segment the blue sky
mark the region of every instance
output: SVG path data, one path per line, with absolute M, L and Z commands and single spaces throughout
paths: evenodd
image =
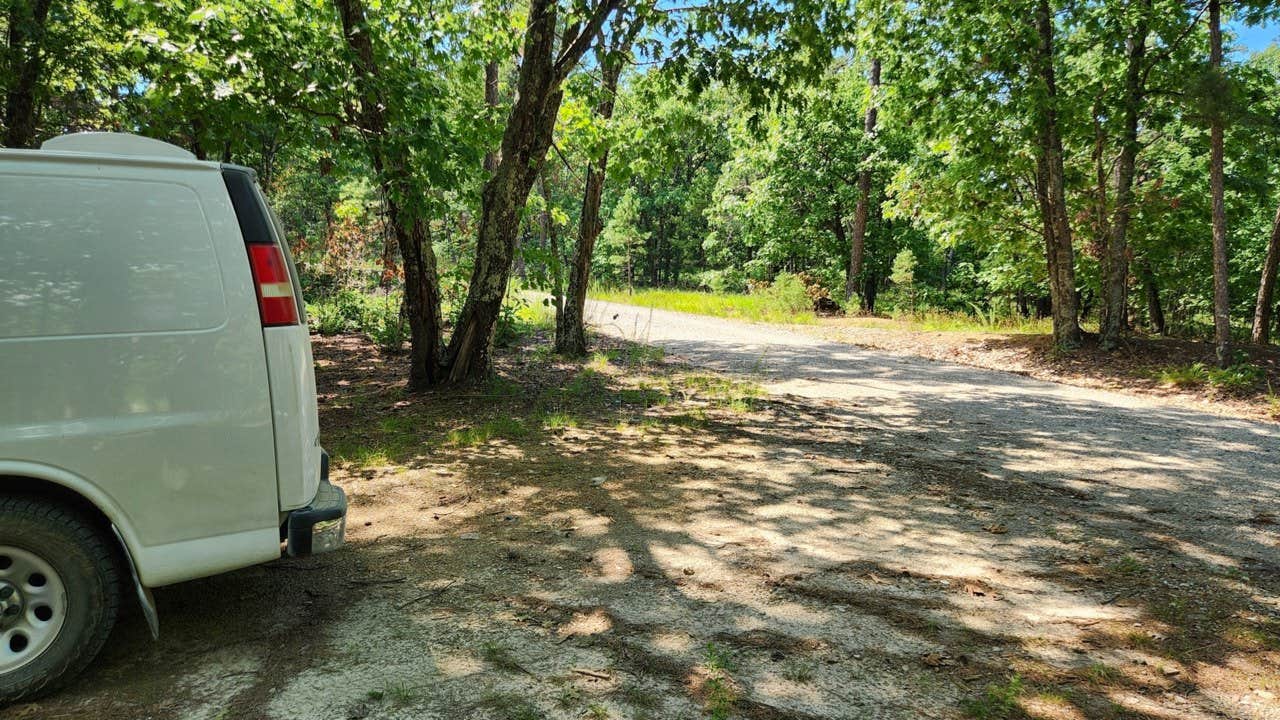
M 1237 36 L 1236 44 L 1244 46 L 1250 52 L 1261 50 L 1280 39 L 1280 24 L 1274 23 L 1263 26 L 1247 26 L 1242 24 L 1232 23 L 1231 29 Z

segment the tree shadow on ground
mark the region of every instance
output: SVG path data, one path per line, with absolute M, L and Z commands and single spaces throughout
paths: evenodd
M 1279 675 L 1277 536 L 1266 511 L 1280 496 L 1280 480 L 1255 468 L 1277 466 L 1275 435 L 1258 426 L 1180 411 L 1106 407 L 1009 375 L 975 388 L 971 370 L 863 356 L 844 345 L 843 371 L 806 349 L 782 350 L 720 344 L 709 364 L 727 371 L 751 370 L 742 387 L 712 392 L 667 365 L 561 364 L 518 351 L 501 359 L 502 382 L 488 388 L 407 398 L 367 344 L 347 341 L 318 347 L 320 384 L 334 391 L 323 412 L 326 438 L 354 449 L 337 470 L 353 497 L 349 548 L 334 555 L 264 566 L 160 591 L 165 636 L 149 646 L 137 618 L 127 620 L 84 683 L 22 717 L 122 717 L 218 717 L 578 717 L 598 706 L 617 717 L 843 718 L 848 717 L 1264 717 Z M 756 399 L 748 386 L 772 376 L 845 387 L 842 397 L 806 397 L 803 381 L 789 395 Z M 456 431 L 492 423 L 500 430 L 473 445 L 457 443 Z M 667 345 L 670 352 L 697 357 L 700 347 Z

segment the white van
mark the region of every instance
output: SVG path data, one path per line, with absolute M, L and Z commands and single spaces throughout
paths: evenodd
M 313 364 L 298 278 L 280 227 L 248 168 L 202 161 L 176 146 L 138 136 L 88 132 L 51 139 L 37 151 L 0 150 L 0 705 L 52 689 L 87 666 L 112 629 L 122 593 L 134 587 L 154 634 L 158 628 L 149 589 L 279 558 L 331 550 L 343 544 L 347 499 L 328 479 L 328 461 L 319 443 Z

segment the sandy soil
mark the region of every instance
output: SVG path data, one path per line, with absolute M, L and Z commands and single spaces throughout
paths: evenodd
M 158 591 L 163 638 L 152 644 L 139 617 L 126 617 L 93 670 L 65 693 L 0 713 L 18 718 L 274 718 L 956 718 L 1280 718 L 1280 472 L 1280 431 L 1273 425 L 1227 419 L 1145 399 L 870 351 L 773 328 L 599 303 L 590 310 L 602 333 L 667 348 L 666 363 L 596 363 L 590 368 L 542 360 L 531 346 L 503 355 L 501 385 L 468 393 L 404 397 L 403 368 L 355 339 L 317 340 L 325 442 L 345 447 L 334 476 L 352 496 L 350 546 L 333 555 L 277 563 Z M 769 397 L 725 402 L 681 364 L 764 384 Z M 449 443 L 459 430 L 490 426 L 500 418 L 522 422 L 474 444 Z

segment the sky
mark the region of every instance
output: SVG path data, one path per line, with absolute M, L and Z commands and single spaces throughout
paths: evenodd
M 1273 23 L 1269 25 L 1259 26 L 1248 26 L 1241 23 L 1231 23 L 1230 28 L 1237 35 L 1236 44 L 1242 46 L 1249 52 L 1255 52 L 1263 49 L 1280 39 L 1280 24 Z

